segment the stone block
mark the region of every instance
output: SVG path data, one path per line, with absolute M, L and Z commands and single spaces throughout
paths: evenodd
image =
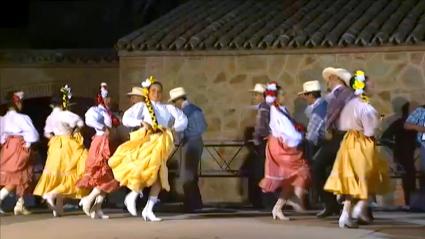
M 276 80 L 274 79 L 278 78 L 284 69 L 284 67 L 288 58 L 288 56 L 286 55 L 271 55 L 270 57 L 269 55 L 268 71 L 268 75 L 270 78 Z
M 241 56 L 236 58 L 236 62 L 237 64 L 236 68 L 238 73 L 255 72 L 265 72 L 267 69 L 268 61 L 268 57 L 266 56 Z
M 421 68 L 413 65 L 407 65 L 400 73 L 397 78 L 403 88 L 407 90 L 419 90 L 424 88 L 425 87 L 424 76 Z
M 423 62 L 424 54 L 423 52 L 412 52 L 414 53 L 409 53 L 410 64 L 411 63 L 419 66 Z

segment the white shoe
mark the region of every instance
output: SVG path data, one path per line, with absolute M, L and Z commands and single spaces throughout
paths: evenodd
M 97 197 L 90 213 L 91 218 L 94 219 L 109 219 L 109 216 L 105 215 L 104 214 L 102 210 L 101 211 L 103 201 L 103 197 L 101 198 Z
M 125 198 L 124 203 L 127 208 L 128 212 L 133 216 L 137 216 L 136 201 L 138 194 L 134 192 L 130 192 Z
M 44 199 L 49 209 L 53 211 L 53 215 L 54 217 L 58 217 L 62 216 L 57 212 L 57 209 L 55 205 L 54 199 L 51 195 L 45 194 L 44 196 L 43 194 L 43 199 Z
M 93 211 L 90 213 L 90 217 L 93 219 L 109 219 L 109 216 L 105 215 L 104 214 L 102 211 Z
M 283 198 L 279 198 L 273 208 L 272 212 L 272 216 L 274 220 L 280 219 L 279 220 L 289 221 L 291 219 L 287 217 L 283 214 L 282 208 L 287 202 L 288 201 L 281 199 Z
M 354 207 L 352 213 L 352 218 L 354 219 L 358 219 L 360 215 L 362 212 L 362 205 L 359 203 L 357 203 Z
M 91 216 L 91 203 L 88 199 L 87 197 L 84 197 L 80 200 L 79 205 L 80 206 L 81 206 L 83 211 L 87 216 Z
M 358 228 L 358 227 L 357 223 L 353 222 L 347 212 L 343 212 L 340 217 L 339 220 L 339 227 L 342 228 Z
M 158 222 L 163 220 L 157 217 L 156 216 L 153 212 L 154 211 L 149 211 L 145 208 L 142 212 L 142 217 L 144 220 L 145 221 Z
M 20 215 L 18 214 L 24 215 L 28 215 L 32 213 L 25 207 L 24 203 L 24 199 L 21 197 L 20 197 L 17 202 L 14 208 L 14 215 Z

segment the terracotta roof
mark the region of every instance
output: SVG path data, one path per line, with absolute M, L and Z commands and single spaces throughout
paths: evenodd
M 47 64 L 51 63 L 58 64 L 88 64 L 111 63 L 117 63 L 119 58 L 115 49 L 89 49 L 87 50 L 0 50 L 0 64 L 27 64 L 40 63 Z
M 209 50 L 267 49 L 282 48 L 366 46 L 394 45 L 403 44 L 416 44 L 424 41 L 425 35 L 425 1 L 416 0 L 263 0 L 190 0 L 159 19 L 144 27 L 135 31 L 119 40 L 116 45 L 117 50 L 138 51 L 162 51 Z

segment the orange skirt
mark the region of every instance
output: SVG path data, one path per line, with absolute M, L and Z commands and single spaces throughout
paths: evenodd
M 0 185 L 2 186 L 11 185 L 16 186 L 16 193 L 19 197 L 29 193 L 32 188 L 33 167 L 32 163 L 30 159 L 30 149 L 24 148 L 25 142 L 22 136 L 8 136 L 5 142 L 2 147 L 1 151 L 0 168 Z
M 285 145 L 282 141 L 275 137 L 271 136 L 269 138 L 266 150 L 265 176 L 259 184 L 263 191 L 268 192 L 273 192 L 282 187 L 300 187 L 305 188 L 310 180 L 310 170 L 307 162 L 303 156 L 303 150 L 300 148 L 292 148 Z
M 89 151 L 88 157 L 86 163 L 86 173 L 76 184 L 77 187 L 92 190 L 93 188 L 97 188 L 105 192 L 110 193 L 119 188 L 120 188 L 119 182 L 115 180 L 112 170 L 108 165 L 108 161 L 111 155 L 110 150 L 110 139 L 106 136 L 101 136 L 97 135 L 93 137 Z

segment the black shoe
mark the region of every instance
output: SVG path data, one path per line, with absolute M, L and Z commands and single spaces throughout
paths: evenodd
M 317 218 L 325 218 L 331 216 L 336 216 L 334 215 L 338 216 L 340 213 L 340 211 L 338 207 L 334 206 L 332 207 L 327 207 L 316 215 Z

